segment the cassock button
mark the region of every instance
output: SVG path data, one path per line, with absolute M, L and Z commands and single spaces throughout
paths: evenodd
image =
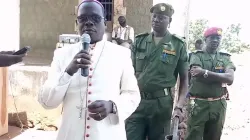
M 87 117 L 87 120 L 90 120 L 90 117 Z
M 89 82 L 89 86 L 92 86 L 91 82 L 90 84 Z
M 92 75 L 89 75 L 89 78 L 92 78 Z
M 87 126 L 87 129 L 90 129 L 90 126 Z
M 88 103 L 91 103 L 90 99 L 89 101 L 88 99 Z
M 86 137 L 89 137 L 89 134 L 86 134 Z
M 94 70 L 92 69 L 94 68 L 90 68 L 90 71 Z
M 88 93 L 89 94 L 91 94 L 90 90 Z

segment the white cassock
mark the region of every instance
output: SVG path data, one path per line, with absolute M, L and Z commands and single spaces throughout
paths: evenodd
M 80 43 L 61 48 L 55 51 L 53 61 L 51 65 L 51 70 L 49 73 L 48 78 L 39 94 L 38 101 L 44 108 L 49 109 L 56 108 L 63 102 L 63 107 L 62 122 L 59 130 L 57 140 L 126 140 L 125 119 L 131 115 L 139 105 L 140 99 L 140 95 L 136 79 L 134 75 L 134 70 L 132 65 L 132 61 L 130 57 L 130 50 L 107 41 L 104 40 L 97 43 L 94 49 L 90 51 L 93 63 L 90 67 L 88 85 L 87 82 L 87 78 L 82 76 L 80 68 L 73 76 L 68 75 L 65 70 L 74 57 L 82 48 Z M 109 114 L 106 118 L 101 121 L 96 121 L 89 117 L 89 113 L 86 108 L 81 114 L 83 119 L 79 119 L 80 111 L 78 107 L 81 103 L 81 98 L 83 102 L 83 106 L 85 109 L 88 105 L 97 100 L 111 100 L 117 105 L 117 114 Z

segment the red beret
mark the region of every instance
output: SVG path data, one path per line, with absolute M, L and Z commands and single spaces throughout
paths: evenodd
M 209 28 L 205 31 L 204 36 L 205 37 L 207 37 L 213 35 L 217 35 L 221 36 L 222 34 L 222 29 L 221 28 L 213 27 L 211 28 Z

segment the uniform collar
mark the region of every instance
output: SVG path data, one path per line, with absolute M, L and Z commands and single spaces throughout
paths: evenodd
M 168 40 L 170 33 L 168 30 L 162 38 L 163 39 L 167 42 L 170 42 L 168 41 L 169 39 Z M 153 32 L 148 36 L 147 41 L 148 42 L 153 42 L 153 36 L 154 36 Z

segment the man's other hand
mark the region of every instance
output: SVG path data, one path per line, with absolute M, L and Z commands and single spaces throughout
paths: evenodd
M 112 102 L 108 101 L 98 100 L 92 103 L 88 106 L 88 110 L 90 113 L 90 115 L 89 116 L 95 120 L 98 121 L 100 121 L 107 117 L 112 111 Z

